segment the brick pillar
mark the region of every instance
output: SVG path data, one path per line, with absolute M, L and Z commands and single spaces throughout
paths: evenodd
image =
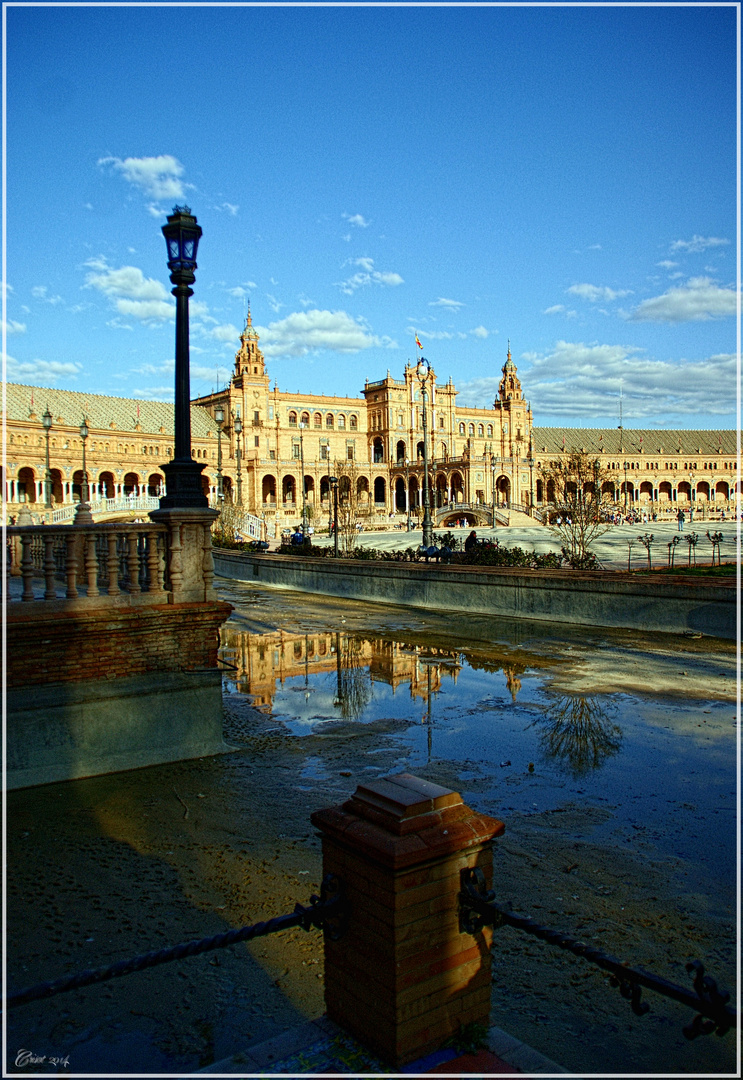
M 344 805 L 315 812 L 310 819 L 323 835 L 323 874 L 333 873 L 342 879 L 351 907 L 348 929 L 339 941 L 325 940 L 325 1001 L 329 1017 L 392 1065 L 401 1066 L 439 1048 L 458 1029 L 475 1021 L 489 1027 L 491 986 L 490 927 L 474 936 L 459 932 L 457 899 L 462 868 L 480 866 L 490 887 L 492 875 L 491 841 L 504 832 L 504 823 L 472 811 L 457 793 L 405 773 L 361 785 Z

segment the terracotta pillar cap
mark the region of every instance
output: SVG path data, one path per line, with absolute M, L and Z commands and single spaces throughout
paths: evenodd
M 341 806 L 317 811 L 311 815 L 311 821 L 323 833 L 341 844 L 385 865 L 397 869 L 481 846 L 505 832 L 505 825 L 496 819 L 478 813 L 466 806 L 458 793 L 409 774 L 404 773 L 359 785 L 351 799 Z

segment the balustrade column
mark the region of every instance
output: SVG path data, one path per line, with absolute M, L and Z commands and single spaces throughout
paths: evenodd
M 56 591 L 55 578 L 56 568 L 54 552 L 55 538 L 55 534 L 44 534 L 44 564 L 45 586 L 44 600 L 51 600 L 56 598 Z
M 127 535 L 128 549 L 127 562 L 128 566 L 129 586 L 129 591 L 130 595 L 139 595 L 141 591 L 139 579 L 140 565 L 138 546 L 138 542 L 139 538 L 136 532 L 132 531 Z
M 33 586 L 33 567 L 32 546 L 33 538 L 31 533 L 25 533 L 21 535 L 22 554 L 21 559 L 21 573 L 23 581 L 23 586 L 22 601 L 30 601 L 34 599 Z
M 78 558 L 78 544 L 79 534 L 70 531 L 66 538 L 66 580 L 67 584 L 66 593 L 67 598 L 73 599 L 78 597 L 78 591 L 76 586 L 77 580 Z
M 119 574 L 118 535 L 114 531 L 110 531 L 107 536 L 108 556 L 108 596 L 120 595 L 119 579 Z
M 99 590 L 97 582 L 98 572 L 98 566 L 96 546 L 96 537 L 93 532 L 84 536 L 83 540 L 85 555 L 85 570 L 87 581 L 87 597 L 99 596 Z

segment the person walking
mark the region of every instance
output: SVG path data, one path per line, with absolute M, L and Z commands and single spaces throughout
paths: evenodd
M 679 532 L 683 531 L 685 516 L 683 509 L 679 509 L 677 514 L 678 528 Z

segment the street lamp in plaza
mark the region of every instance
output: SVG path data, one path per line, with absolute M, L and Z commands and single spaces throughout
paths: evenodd
M 533 471 L 534 467 L 533 446 L 532 440 L 530 435 L 528 455 L 528 462 L 530 473 L 530 506 L 534 508 L 534 494 Z
M 624 503 L 625 515 L 627 512 L 628 490 L 628 482 L 627 478 L 628 464 L 626 459 L 623 464 L 624 472 Z
M 302 492 L 302 532 L 305 537 L 308 531 L 308 521 L 306 495 L 306 487 L 304 463 L 303 442 L 303 431 L 305 427 L 305 422 L 299 422 L 300 440 L 300 460 Z
M 430 377 L 431 370 L 428 361 L 422 357 L 417 366 L 417 375 L 421 384 L 422 402 L 422 417 L 424 462 L 423 491 L 423 506 L 424 510 L 423 523 L 423 546 L 427 548 L 432 546 L 433 542 L 429 488 L 428 465 L 427 420 L 426 402 L 427 390 L 427 383 Z
M 406 503 L 407 517 L 406 528 L 407 532 L 410 532 L 411 526 L 410 501 L 409 472 L 410 459 L 406 456 L 405 461 L 406 483 Z
M 242 421 L 238 410 L 237 414 L 234 416 L 233 425 L 234 431 L 236 438 L 236 460 L 237 482 L 237 505 L 242 507 L 242 487 L 241 464 L 241 454 L 240 439 L 242 431 Z
M 174 418 L 175 436 L 173 460 L 162 467 L 166 477 L 166 495 L 160 499 L 161 510 L 179 507 L 208 508 L 208 500 L 203 491 L 201 475 L 203 465 L 193 460 L 191 444 L 189 325 L 189 297 L 194 293 L 190 287 L 195 280 L 197 246 L 203 231 L 188 206 L 175 206 L 162 229 L 166 242 L 172 292 L 176 299 L 175 344 L 175 395 Z
M 82 473 L 81 496 L 81 503 L 89 504 L 89 490 L 86 466 L 86 442 L 89 435 L 89 429 L 84 416 L 80 426 L 80 434 L 82 442 Z
M 50 430 L 52 426 L 52 416 L 48 407 L 42 417 L 42 422 L 45 432 L 46 444 L 45 467 L 45 505 L 48 509 L 52 507 L 52 481 L 50 465 Z
M 495 517 L 497 504 L 496 475 L 497 461 L 491 445 L 490 449 L 492 482 L 491 488 L 492 502 L 492 526 L 495 527 L 496 521 Z
M 339 477 L 331 476 L 329 480 L 333 493 L 333 526 L 334 548 L 334 557 L 338 559 L 338 493 Z
M 221 443 L 222 427 L 225 417 L 224 407 L 219 403 L 215 408 L 214 415 L 218 430 L 218 462 L 217 473 L 218 483 L 217 490 L 218 504 L 221 508 L 224 500 L 222 465 L 222 456 Z

